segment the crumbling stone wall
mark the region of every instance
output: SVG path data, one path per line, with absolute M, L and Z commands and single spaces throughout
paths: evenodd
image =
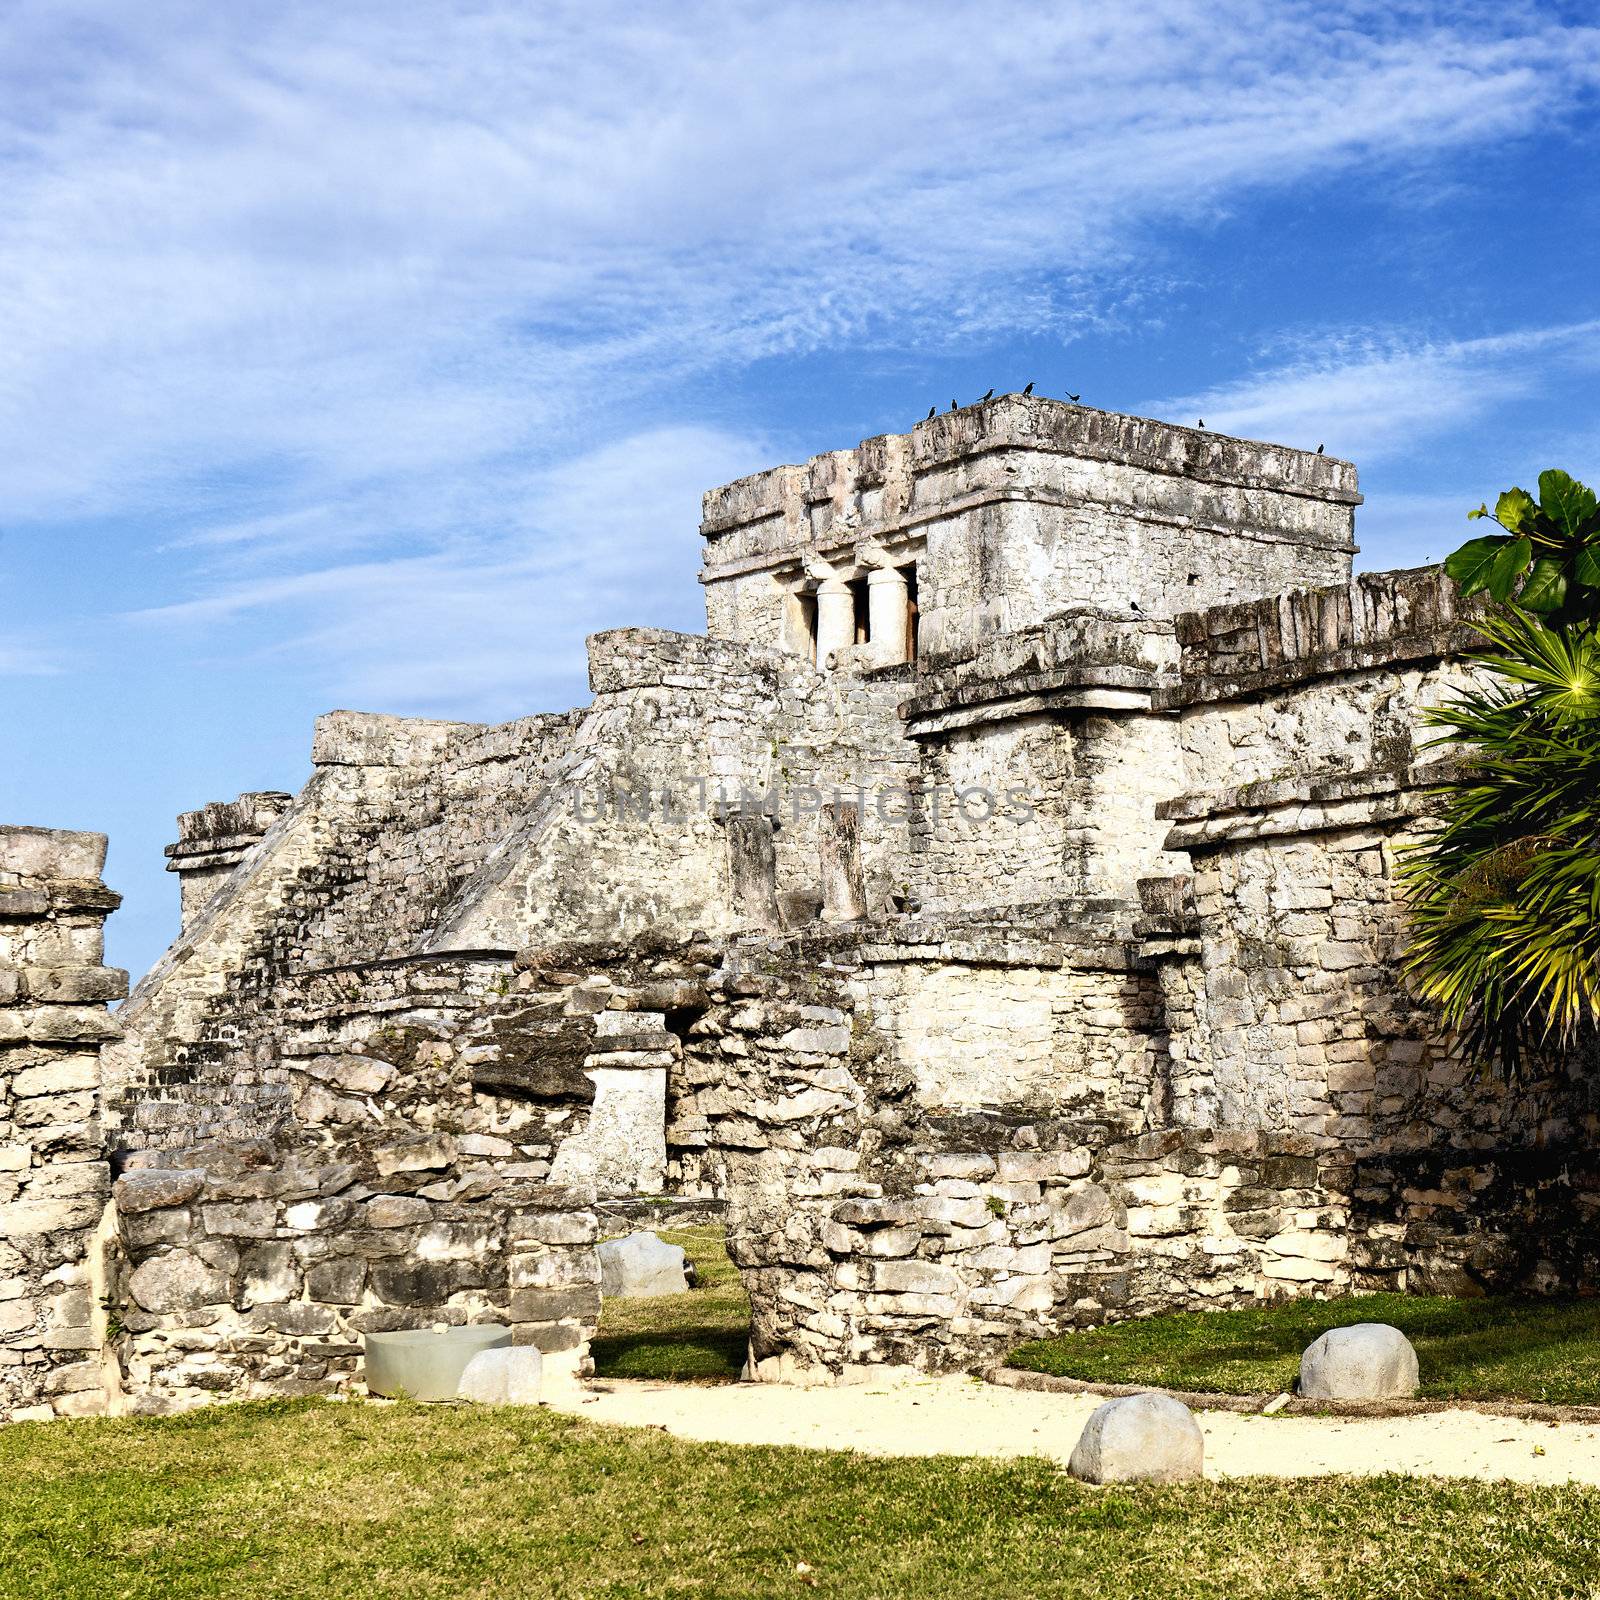
M 753 1295 L 755 1374 L 848 1377 L 874 1365 L 959 1366 L 992 1358 L 1018 1337 L 1114 1316 L 1356 1286 L 1594 1287 L 1596 1076 L 1584 1060 L 1547 1063 L 1514 1092 L 1471 1069 L 1401 982 L 1400 853 L 1427 825 L 1436 766 L 1418 719 L 1464 678 L 1471 617 L 1437 571 L 1348 577 L 1355 472 L 1327 458 L 1013 396 L 711 493 L 704 521 L 709 638 L 627 629 L 590 641 L 591 707 L 492 727 L 332 712 L 316 729 L 313 777 L 297 797 L 252 796 L 187 815 L 172 864 L 191 881 L 182 936 L 125 1007 L 101 1065 L 127 1267 L 114 1301 L 131 1384 L 158 1408 L 207 1395 L 347 1385 L 358 1332 L 387 1318 L 514 1317 L 526 1337 L 583 1343 L 592 1313 L 589 1201 L 624 1210 L 663 1190 L 727 1207 L 731 1245 Z M 914 663 L 859 635 L 859 606 L 904 642 L 920 629 Z M 827 651 L 805 634 L 811 598 L 829 607 Z
M 1356 1258 L 1364 1282 L 1483 1288 L 1593 1287 L 1594 1251 L 1572 1243 L 1572 1224 L 1590 1228 L 1597 1210 L 1590 1153 L 1600 1129 L 1600 1081 L 1592 1051 L 1530 1063 L 1517 1085 L 1468 1061 L 1403 979 L 1406 922 L 1400 871 L 1407 849 L 1427 835 L 1434 787 L 1447 769 L 1426 746 L 1422 716 L 1467 681 L 1471 614 L 1438 569 L 1361 577 L 1349 586 L 1178 619 L 1184 653 L 1182 682 L 1162 696 L 1179 711 L 1191 789 L 1161 806 L 1169 850 L 1188 855 L 1192 877 L 1146 886 L 1159 911 L 1142 925 L 1140 950 L 1160 971 L 1169 1021 L 1174 1117 L 1191 1125 L 1247 1126 L 1305 1134 L 1360 1161 Z
M 1347 1165 L 1319 1160 L 1315 1144 L 1300 1137 L 1162 1127 L 1160 1022 L 1152 1007 L 1125 1003 L 1139 976 L 1093 971 L 1084 958 L 991 934 L 987 947 L 925 946 L 916 968 L 951 985 L 942 1014 L 958 1037 L 965 1023 L 990 1038 L 966 1043 L 979 1054 L 1007 1027 L 1007 1016 L 989 1016 L 981 986 L 962 994 L 963 975 L 1005 989 L 1082 980 L 1102 1001 L 1095 1025 L 1134 1068 L 1092 1090 L 1084 1078 L 1027 1071 L 1050 1061 L 1061 1043 L 1018 1032 L 1016 1079 L 974 1071 L 962 1083 L 930 1072 L 918 1040 L 886 1015 L 882 997 L 907 978 L 906 952 L 839 935 L 825 944 L 740 940 L 705 982 L 709 1006 L 688 1028 L 670 1138 L 685 1184 L 698 1181 L 725 1191 L 730 1245 L 752 1299 L 751 1375 L 762 1379 L 849 1380 L 885 1364 L 946 1371 L 996 1359 L 1019 1338 L 1154 1310 L 1224 1304 L 1313 1285 L 1331 1289 L 1348 1282 Z
M 830 681 L 787 656 L 643 629 L 591 641 L 596 703 L 588 711 L 489 728 L 338 712 L 318 720 L 312 780 L 197 914 L 125 1009 L 126 1039 L 107 1058 L 114 1105 L 129 1144 L 267 1135 L 301 1104 L 295 1058 L 339 1052 L 317 1029 L 343 1001 L 346 1031 L 423 1027 L 445 1051 L 492 985 L 509 981 L 511 956 L 521 945 L 663 933 L 679 938 L 740 921 L 731 893 L 728 805 L 772 817 L 773 904 L 814 919 L 823 899 L 819 859 L 828 799 L 877 783 L 902 784 L 915 761 L 894 711 L 903 690 L 889 674 Z M 905 818 L 869 802 L 858 805 L 862 909 L 882 910 L 904 874 Z M 409 971 L 406 996 L 391 993 L 397 969 Z
M 136 1414 L 158 1414 L 225 1397 L 346 1392 L 360 1379 L 363 1333 L 488 1321 L 510 1326 L 514 1341 L 545 1352 L 548 1379 L 558 1382 L 590 1372 L 588 1341 L 599 1317 L 599 1278 L 593 1193 L 508 1177 L 468 1141 L 431 1133 L 386 1141 L 368 1134 L 343 1140 L 337 1152 L 245 1141 L 134 1156 L 114 1187 L 121 1262 L 112 1293 L 111 1342 Z
M 90 1414 L 105 1409 L 114 1391 L 114 1373 L 101 1359 L 104 1276 L 99 1228 L 110 1184 L 102 1137 L 99 1046 L 116 1031 L 105 1004 L 126 994 L 126 973 L 103 966 L 102 924 L 120 900 L 100 882 L 107 844 L 103 835 L 22 827 L 0 827 L 0 1418 Z

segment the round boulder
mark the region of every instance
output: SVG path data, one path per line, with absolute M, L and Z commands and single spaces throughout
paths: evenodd
M 1167 1394 L 1147 1393 L 1115 1398 L 1097 1407 L 1087 1422 L 1068 1464 L 1071 1474 L 1091 1483 L 1144 1482 L 1169 1483 L 1197 1479 L 1202 1475 L 1204 1445 L 1201 1432 L 1188 1408 Z
M 481 1404 L 500 1405 L 534 1405 L 539 1402 L 542 1376 L 542 1358 L 538 1349 L 531 1346 L 486 1349 L 473 1356 L 463 1369 L 457 1392 L 460 1399 Z
M 652 1232 L 645 1231 L 602 1242 L 597 1246 L 601 1275 L 601 1294 L 608 1298 L 652 1297 L 686 1292 L 689 1286 L 685 1274 L 685 1253 L 681 1247 L 668 1244 Z
M 1301 1358 L 1298 1393 L 1305 1398 L 1350 1401 L 1378 1400 L 1414 1397 L 1419 1387 L 1419 1365 L 1414 1347 L 1399 1329 L 1386 1324 L 1364 1323 L 1329 1329 L 1308 1347 Z

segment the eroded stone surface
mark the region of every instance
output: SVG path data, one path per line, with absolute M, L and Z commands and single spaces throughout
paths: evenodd
M 647 1231 L 601 1242 L 597 1247 L 601 1273 L 601 1292 L 604 1297 L 638 1298 L 685 1293 L 688 1288 L 684 1267 L 685 1253 L 681 1247 L 669 1244 Z
M 319 721 L 302 793 L 250 795 L 185 815 L 172 862 L 184 884 L 184 936 L 113 1021 L 105 1012 L 96 843 L 20 830 L 0 871 L 0 1262 L 7 1352 L 29 1376 L 95 1348 L 102 1300 L 127 1329 L 117 1351 L 134 1408 L 169 1409 L 222 1395 L 347 1387 L 367 1329 L 503 1319 L 563 1370 L 582 1371 L 599 1304 L 596 1208 L 691 1196 L 718 1205 L 752 1302 L 751 1374 L 848 1381 L 888 1366 L 955 1370 L 993 1359 L 1020 1339 L 1150 1311 L 1227 1306 L 1297 1291 L 1592 1288 L 1600 1279 L 1600 1073 L 1533 1060 L 1516 1090 L 1470 1068 L 1405 988 L 1396 860 L 1425 827 L 1434 772 L 1419 736 L 1425 712 L 1464 678 L 1465 618 L 1437 570 L 1348 577 L 1355 471 L 1330 458 L 1011 395 L 712 492 L 704 509 L 708 636 L 622 628 L 590 640 L 591 705 L 493 727 L 337 711 Z M 187 1199 L 123 1214 L 116 1282 L 54 1280 L 92 1265 L 109 1149 L 134 1172 L 203 1174 Z M 194 1179 L 143 1178 L 127 1193 L 178 1193 Z
M 1299 1393 L 1306 1398 L 1355 1401 L 1409 1398 L 1416 1395 L 1420 1382 L 1418 1358 L 1415 1349 L 1400 1330 L 1386 1324 L 1362 1323 L 1327 1330 L 1305 1350 L 1300 1363 Z
M 539 1350 L 531 1345 L 480 1352 L 469 1361 L 463 1372 L 458 1392 L 460 1399 L 482 1404 L 499 1405 L 534 1405 L 539 1402 L 542 1384 L 542 1357 Z
M 1172 1483 L 1198 1479 L 1203 1473 L 1204 1439 L 1189 1409 L 1170 1396 L 1156 1393 L 1117 1397 L 1098 1407 L 1091 1415 L 1069 1461 L 1069 1470 L 1077 1477 L 1093 1483 L 1140 1482 Z

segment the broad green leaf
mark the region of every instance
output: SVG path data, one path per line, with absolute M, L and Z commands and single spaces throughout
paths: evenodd
M 1517 534 L 1536 517 L 1539 509 L 1532 497 L 1520 487 L 1514 487 L 1501 493 L 1497 500 L 1495 518 L 1513 534 Z
M 1486 586 L 1491 568 L 1502 549 L 1511 542 L 1508 535 L 1489 535 L 1469 541 L 1445 559 L 1444 568 L 1446 574 L 1460 585 L 1463 596 L 1470 596 Z
M 1535 562 L 1529 577 L 1518 598 L 1518 603 L 1530 612 L 1543 613 L 1557 609 L 1565 599 L 1568 585 L 1563 563 L 1556 558 L 1544 557 Z
M 1573 575 L 1578 583 L 1593 588 L 1600 588 L 1600 545 L 1592 544 L 1584 546 L 1578 553 L 1574 565 Z
M 1518 580 L 1527 568 L 1532 558 L 1532 543 L 1526 536 L 1516 538 L 1504 547 L 1495 558 L 1489 570 L 1486 586 L 1494 600 L 1503 602 L 1510 598 Z
M 1598 502 L 1594 492 L 1560 469 L 1550 469 L 1540 474 L 1539 480 L 1541 509 L 1560 532 L 1568 538 L 1578 537 L 1586 521 L 1596 513 Z

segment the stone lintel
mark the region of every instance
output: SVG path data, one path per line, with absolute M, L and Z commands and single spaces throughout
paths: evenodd
M 1456 769 L 1452 762 L 1435 762 L 1424 766 L 1264 781 L 1209 794 L 1188 794 L 1156 806 L 1157 818 L 1176 823 L 1165 838 L 1164 849 L 1194 851 L 1257 838 L 1352 829 L 1388 823 L 1427 813 L 1435 805 L 1434 789 Z
M 918 423 L 907 434 L 877 436 L 850 450 L 823 453 L 802 466 L 780 466 L 707 492 L 703 502 L 702 535 L 711 540 L 736 527 L 789 514 L 848 492 L 881 488 L 899 475 L 909 476 L 1002 450 L 1043 452 L 1115 464 L 1232 487 L 1268 490 L 1352 506 L 1360 502 L 1354 465 L 1332 457 L 1044 398 L 1009 394 Z
M 1153 673 L 1139 668 L 1093 665 L 1080 667 L 1067 667 L 968 684 L 944 693 L 919 696 L 897 708 L 908 736 L 914 738 L 1037 714 L 1088 712 L 1150 712 L 1158 680 Z

